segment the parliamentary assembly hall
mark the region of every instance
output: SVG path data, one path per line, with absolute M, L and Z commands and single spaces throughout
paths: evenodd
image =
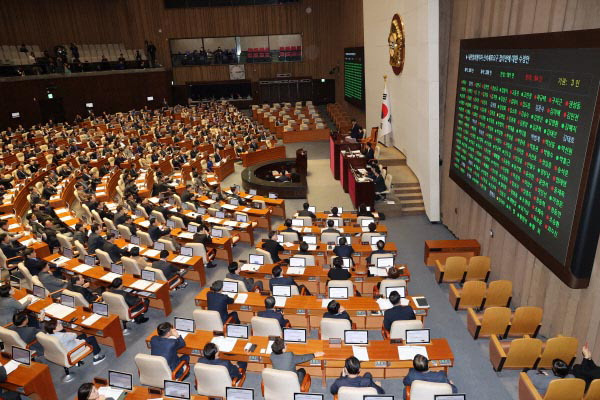
M 1 0 L 0 11 L 0 400 L 600 400 L 600 0 Z

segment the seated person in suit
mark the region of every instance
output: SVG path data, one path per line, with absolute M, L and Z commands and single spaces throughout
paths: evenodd
M 385 194 L 381 195 L 377 194 L 383 192 L 387 190 L 387 187 L 385 183 L 385 179 L 383 177 L 379 168 L 375 167 L 374 169 L 373 167 L 374 177 L 374 189 L 376 194 L 375 196 L 375 200 L 380 200 L 385 198 Z
M 302 255 L 311 255 L 310 251 L 309 250 L 309 244 L 303 241 L 299 244 L 299 251 L 295 254 Z
M 551 371 L 547 371 L 543 369 L 536 370 L 534 369 L 528 370 L 527 373 L 533 384 L 542 397 L 546 394 L 549 384 L 556 379 L 571 378 L 577 377 L 569 373 L 569 367 L 562 359 L 555 359 L 553 362 Z
M 16 240 L 12 241 L 9 235 L 3 232 L 0 236 L 0 248 L 6 257 L 8 264 L 14 264 L 22 261 L 22 257 L 21 252 L 27 248 Z
M 331 280 L 348 280 L 351 278 L 351 274 L 348 269 L 343 268 L 343 258 L 338 256 L 333 259 L 333 263 L 332 267 L 328 272 L 328 278 Z
M 144 308 L 148 306 L 149 302 L 149 298 L 144 298 L 142 299 L 129 292 L 125 291 L 123 288 L 123 283 L 122 278 L 115 278 L 109 286 L 108 290 L 109 292 L 122 295 L 128 307 L 134 307 L 131 312 L 137 312 Z M 147 322 L 149 320 L 143 313 L 134 318 L 135 323 L 139 324 Z
M 75 231 L 73 235 L 73 239 L 79 241 L 83 246 L 87 241 L 86 229 L 85 227 L 82 223 L 79 223 L 75 225 Z
M 371 262 L 371 258 L 373 254 L 391 254 L 391 252 L 386 250 L 384 250 L 385 245 L 385 241 L 379 240 L 376 244 L 377 250 L 372 251 L 368 257 L 367 256 L 366 260 L 369 265 Z
M 273 289 L 273 285 L 293 285 L 298 287 L 299 293 L 303 294 L 310 295 L 310 293 L 307 288 L 303 285 L 298 285 L 292 277 L 286 277 L 282 276 L 282 267 L 279 265 L 275 265 L 272 270 L 272 276 L 274 277 L 269 280 L 269 285 L 271 293 Z
M 457 393 L 457 389 L 448 378 L 444 371 L 428 371 L 428 359 L 424 356 L 418 353 L 413 360 L 413 366 L 403 380 L 404 386 L 409 386 L 416 380 L 441 383 L 447 383 L 451 385 L 453 393 Z M 404 391 L 404 399 L 406 399 L 406 391 Z
M 316 357 L 321 357 L 325 354 L 322 352 L 318 352 L 307 354 L 297 355 L 292 352 L 286 352 L 286 344 L 282 338 L 276 337 L 271 347 L 272 351 L 270 358 L 273 369 L 287 371 L 291 371 L 297 374 L 300 384 L 302 384 L 307 371 L 303 368 L 296 369 L 297 365 L 311 360 Z
M 301 240 L 301 236 L 297 231 L 292 228 L 292 220 L 288 218 L 288 219 L 285 220 L 284 225 L 286 228 L 281 231 L 282 232 L 291 232 L 296 234 L 297 236 L 297 241 L 299 241 Z
M 71 277 L 69 285 L 67 287 L 68 290 L 82 294 L 82 295 L 87 302 L 90 303 L 98 301 L 99 295 L 95 293 L 89 289 L 90 283 L 85 281 L 82 275 L 76 274 Z
M 308 202 L 304 202 L 306 203 L 303 203 L 303 210 L 302 210 L 298 212 L 298 216 L 308 216 L 315 220 L 316 216 L 316 215 L 310 211 L 308 210 L 310 206 Z
M 415 320 L 416 317 L 413 310 L 409 305 L 405 306 L 401 306 L 401 298 L 400 294 L 396 291 L 392 291 L 389 296 L 389 300 L 393 306 L 392 308 L 385 311 L 383 324 L 388 333 L 391 329 L 392 323 L 399 320 Z
M 13 315 L 18 312 L 24 310 L 30 304 L 31 300 L 28 300 L 23 304 L 12 297 L 13 290 L 10 284 L 5 284 L 0 287 L 0 325 L 4 326 L 12 322 Z
M 370 217 L 374 217 L 373 213 L 371 211 L 367 211 L 367 208 L 365 204 L 360 204 L 357 211 L 357 217 L 365 216 Z
M 344 369 L 341 376 L 334 381 L 330 388 L 330 393 L 336 395 L 341 387 L 374 387 L 380 395 L 385 393 L 379 382 L 374 382 L 371 373 L 367 372 L 361 378 L 360 373 L 360 361 L 355 357 L 353 356 L 346 359 Z
M 351 322 L 351 326 L 353 323 L 349 315 L 341 304 L 335 300 L 331 300 L 327 306 L 327 312 L 323 313 L 323 318 L 346 319 Z
M 197 362 L 200 363 L 212 365 L 220 365 L 226 367 L 232 380 L 235 379 L 241 379 L 247 367 L 247 362 L 239 361 L 234 364 L 228 360 L 218 359 L 218 353 L 219 351 L 217 345 L 209 341 L 204 347 L 203 352 L 203 358 L 199 358 Z
M 44 332 L 57 338 L 66 351 L 69 352 L 79 345 L 84 341 L 93 347 L 93 365 L 99 364 L 105 359 L 105 355 L 101 353 L 101 349 L 95 336 L 88 336 L 84 334 L 78 334 L 71 332 L 65 332 L 62 322 L 54 319 L 49 320 L 44 322 Z
M 586 342 L 582 349 L 583 359 L 581 363 L 573 366 L 573 373 L 576 378 L 584 379 L 586 382 L 586 387 L 595 379 L 600 379 L 600 367 L 596 366 L 596 365 L 592 359 L 590 350 Z
M 169 250 L 161 250 L 160 255 L 160 259 L 153 262 L 151 267 L 162 271 L 166 278 L 169 282 L 173 281 L 172 285 L 178 285 L 176 289 L 184 288 L 187 286 L 187 282 L 185 282 L 183 276 L 187 269 L 180 269 L 175 266 L 166 260 L 169 255 Z
M 38 275 L 38 277 L 43 286 L 51 293 L 63 289 L 67 286 L 67 281 L 60 279 L 56 277 L 50 273 L 50 267 L 48 263 L 47 263 Z
M 323 233 L 335 233 L 340 234 L 340 231 L 334 227 L 335 223 L 334 220 L 329 219 L 328 221 L 327 219 L 327 228 L 324 229 L 320 232 Z
M 368 232 L 364 232 L 361 236 L 361 242 L 365 242 L 369 244 L 370 244 L 368 240 L 364 240 L 367 239 L 365 236 L 367 233 L 376 233 L 377 226 L 376 223 L 372 222 L 368 224 Z
M 333 250 L 334 254 L 340 257 L 344 257 L 352 259 L 352 255 L 354 252 L 354 250 L 351 245 L 349 245 L 348 246 L 346 237 L 340 237 L 339 240 L 339 244 L 335 246 Z
M 338 207 L 332 207 L 330 213 L 330 217 L 340 217 L 339 213 L 338 215 L 339 210 Z
M 261 248 L 266 251 L 270 253 L 273 262 L 276 263 L 281 260 L 278 254 L 279 252 L 284 250 L 283 246 L 277 242 L 277 231 L 269 231 L 269 239 L 265 240 L 262 244 Z
M 247 291 L 252 291 L 256 288 L 262 291 L 263 289 L 263 281 L 257 281 L 255 282 L 253 278 L 246 278 L 239 275 L 240 270 L 239 266 L 237 262 L 231 262 L 228 267 L 228 273 L 225 278 L 227 278 L 243 282 L 245 286 Z
M 150 226 L 148 232 L 152 241 L 155 242 L 159 240 L 162 236 L 167 235 L 172 231 L 168 228 L 164 229 L 161 229 L 161 227 L 160 223 L 157 219 L 156 217 L 151 217 L 149 218 Z
M 140 269 L 144 269 L 148 267 L 151 267 L 151 263 L 146 260 L 146 258 L 140 255 L 140 248 L 138 247 L 132 247 L 130 251 L 130 257 L 135 260 L 138 265 Z
M 96 249 L 98 248 L 102 249 L 104 244 L 104 239 L 100 235 L 101 229 L 102 231 L 101 225 L 97 224 L 93 224 L 91 227 L 91 232 L 88 238 L 87 242 L 88 250 L 87 249 L 88 254 L 94 254 Z
M 37 257 L 33 249 L 27 248 L 29 249 L 25 249 L 23 253 L 25 257 L 25 260 L 24 264 L 32 276 L 37 276 L 46 265 L 48 263 L 44 260 Z
M 367 161 L 374 159 L 374 151 L 373 146 L 371 142 L 367 142 L 367 146 L 365 150 L 364 155 Z
M 81 384 L 78 390 L 77 395 L 77 400 L 114 400 L 113 397 L 108 398 L 104 396 L 100 395 L 98 390 L 93 383 L 88 383 Z
M 233 304 L 234 299 L 220 292 L 223 286 L 223 280 L 216 280 L 211 284 L 210 290 L 207 294 L 207 309 L 209 310 L 218 311 L 221 317 L 223 324 L 230 318 L 232 318 L 234 324 L 240 324 L 237 312 L 233 311 L 234 312 L 229 313 L 227 307 L 228 304 Z
M 37 342 L 36 334 L 40 331 L 39 321 L 29 315 L 28 311 L 24 310 L 15 313 L 12 320 L 13 324 L 10 329 L 16 332 L 23 341 L 27 344 L 33 343 L 30 348 L 39 355 L 43 355 L 44 351 L 43 346 Z M 43 321 L 43 312 L 41 316 Z
M 264 318 L 273 318 L 278 320 L 281 327 L 291 326 L 289 324 L 289 320 L 285 319 L 282 312 L 274 309 L 276 302 L 275 298 L 272 296 L 267 296 L 264 301 L 265 307 L 265 311 L 259 311 L 257 315 Z
M 174 371 L 181 362 L 184 361 L 189 363 L 190 359 L 189 355 L 186 354 L 179 356 L 177 351 L 186 345 L 184 340 L 173 326 L 168 322 L 164 322 L 158 325 L 157 330 L 158 336 L 152 336 L 150 343 L 151 355 L 160 356 L 166 359 L 171 371 Z M 183 372 L 183 368 L 177 372 L 176 378 L 180 378 Z
M 114 245 L 115 238 L 115 234 L 112 232 L 108 232 L 106 235 L 106 239 L 103 245 L 102 250 L 108 253 L 113 263 L 116 263 L 120 261 L 122 256 L 128 256 L 129 252 L 125 249 L 122 249 L 115 244 Z

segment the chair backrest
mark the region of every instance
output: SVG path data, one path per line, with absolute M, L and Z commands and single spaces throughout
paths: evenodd
M 24 289 L 32 290 L 33 289 L 33 285 L 32 276 L 29 271 L 24 265 L 21 261 L 17 266 L 18 270 L 22 273 L 23 278 L 21 281 L 21 288 Z
M 123 265 L 125 273 L 134 275 L 139 276 L 141 275 L 141 270 L 136 260 L 132 258 L 124 256 L 120 259 Z
M 143 269 L 154 272 L 155 278 L 157 280 L 164 281 L 168 281 L 162 270 L 155 268 L 149 267 L 147 267 Z
M 151 247 L 153 246 L 153 242 L 149 234 L 146 232 L 139 230 L 137 232 L 137 236 L 139 236 L 140 240 L 140 244 Z
M 131 234 L 130 228 L 126 226 L 121 224 L 118 224 L 117 226 L 120 236 L 124 239 L 128 241 L 130 240 Z
M 251 318 L 252 334 L 254 336 L 277 336 L 282 337 L 282 330 L 278 320 L 271 318 L 267 318 L 254 316 Z
M 380 284 L 379 294 L 385 295 L 387 287 L 407 287 L 407 283 L 406 280 L 398 279 L 383 279 Z
M 238 293 L 247 293 L 247 289 L 245 283 L 242 281 L 229 278 L 224 278 L 224 282 L 225 281 L 237 282 L 238 289 Z
M 390 339 L 399 339 L 406 340 L 406 331 L 414 329 L 423 329 L 423 322 L 420 320 L 398 320 L 393 322 L 391 327 L 390 334 Z
M 353 281 L 347 280 L 329 280 L 327 284 L 327 288 L 332 287 L 344 287 L 348 289 L 348 296 L 353 298 L 354 294 L 354 286 Z
M 211 396 L 226 398 L 226 388 L 233 386 L 231 378 L 226 367 L 222 365 L 212 365 L 200 363 L 196 363 L 194 367 L 194 372 L 196 379 L 198 395 Z
M 106 291 L 102 295 L 104 302 L 108 305 L 109 313 L 118 315 L 121 320 L 126 321 L 130 321 L 131 319 L 129 315 L 129 309 L 125 300 L 122 295 Z
M 149 217 L 145 209 L 141 205 L 137 205 L 136 207 L 136 211 L 139 211 L 142 215 L 143 217 L 148 218 L 150 218 Z
M 62 293 L 66 295 L 71 296 L 74 298 L 76 307 L 80 306 L 83 307 L 89 307 L 89 303 L 81 293 L 68 290 L 69 289 L 63 289 Z
M 298 380 L 298 376 L 295 372 L 291 371 L 276 370 L 271 368 L 264 368 L 261 374 L 264 387 L 264 400 L 292 400 L 294 397 L 294 393 L 300 392 L 300 385 Z
M 326 232 L 321 234 L 321 242 L 324 243 L 328 244 L 329 243 L 336 243 L 337 239 L 340 235 L 339 233 L 333 232 Z
M 487 287 L 486 283 L 478 280 L 465 282 L 461 291 L 460 306 L 461 308 L 468 307 L 480 307 L 484 299 Z
M 175 252 L 176 250 L 176 249 L 172 241 L 166 238 L 161 238 L 157 241 L 164 244 L 165 245 L 165 249 L 171 252 Z
M 313 255 L 305 255 L 295 254 L 294 257 L 298 258 L 302 258 L 306 260 L 306 261 L 305 265 L 310 266 L 314 266 L 316 265 L 315 256 Z
M 490 282 L 488 288 L 486 292 L 486 296 L 485 307 L 491 307 L 496 306 L 501 307 L 505 307 L 509 306 L 509 302 L 512 296 L 512 281 L 508 280 L 499 280 Z
M 27 348 L 27 343 L 24 342 L 16 331 L 0 326 L 0 340 L 3 342 L 5 351 L 10 351 L 12 346 L 23 348 Z
M 220 315 L 218 311 L 197 309 L 194 309 L 193 314 L 193 318 L 195 322 L 195 326 L 197 330 L 210 331 L 223 331 L 223 323 Z
M 285 242 L 291 242 L 298 241 L 299 239 L 299 237 L 298 233 L 294 232 L 281 232 L 281 233 L 283 236 Z
M 499 335 L 504 335 L 507 327 L 510 322 L 511 314 L 510 308 L 504 307 L 491 307 L 485 309 L 481 322 L 481 329 L 479 334 L 480 336 Z
M 63 234 L 58 233 L 56 236 L 57 237 L 61 247 L 65 248 L 72 249 L 73 244 L 72 246 L 71 238 Z
M 600 399 L 600 379 L 596 379 L 591 382 L 591 383 L 583 399 L 584 400 L 596 400 Z
M 255 248 L 255 251 L 259 254 L 264 256 L 264 260 L 265 264 L 272 264 L 273 262 L 271 255 L 269 252 L 263 249 L 259 248 Z
M 98 258 L 99 264 L 100 265 L 104 267 L 110 267 L 112 260 L 109 254 L 103 250 L 99 249 L 96 249 L 95 253 Z
M 322 318 L 320 324 L 320 339 L 325 340 L 332 338 L 338 338 L 343 339 L 345 330 L 351 330 L 351 324 L 349 320 L 345 319 L 326 318 Z
M 175 228 L 185 229 L 185 224 L 182 218 L 175 216 L 171 216 L 170 219 L 171 220 L 175 223 Z
M 163 214 L 162 213 L 155 210 L 153 210 L 150 215 L 152 216 L 150 217 L 154 217 L 162 224 L 166 224 L 166 221 Z
M 470 258 L 467 267 L 466 280 L 486 280 L 491 268 L 491 262 L 490 257 L 484 256 L 474 256 Z
M 171 370 L 165 358 L 161 356 L 155 356 L 141 353 L 137 353 L 134 359 L 140 375 L 140 384 L 155 387 L 164 388 L 164 380 L 172 380 L 172 375 Z
M 338 400 L 363 400 L 365 395 L 377 395 L 377 389 L 370 387 L 357 388 L 359 387 L 344 387 L 344 386 L 339 389 L 338 394 Z
M 107 218 L 104 218 L 102 219 L 104 223 L 107 228 L 108 229 L 112 230 L 116 230 L 116 228 L 112 220 L 111 220 Z
M 541 357 L 537 367 L 549 369 L 552 367 L 553 360 L 560 359 L 564 361 L 569 365 L 576 356 L 578 345 L 578 341 L 575 337 L 560 336 L 548 339 L 544 345 Z
M 444 281 L 461 281 L 467 268 L 467 261 L 465 257 L 457 256 L 447 257 L 444 267 Z
M 45 290 L 45 296 L 48 296 L 49 294 L 49 292 L 41 282 L 38 276 L 32 276 L 32 284 L 38 286 L 43 287 Z
M 511 342 L 504 365 L 505 368 L 530 368 L 534 366 L 541 353 L 542 343 L 539 339 L 524 337 L 525 338 L 516 339 Z
M 79 254 L 78 253 L 78 257 L 79 261 L 84 261 L 86 255 L 88 254 L 84 246 L 78 240 L 74 240 L 74 244 Z
M 565 378 L 561 379 L 556 379 L 550 382 L 543 400 L 579 400 L 583 398 L 585 387 L 585 382 L 583 379 L 573 378 Z
M 190 247 L 194 250 L 193 251 L 192 255 L 195 256 L 202 257 L 204 264 L 208 263 L 208 260 L 205 247 L 202 243 L 193 243 L 191 242 L 186 244 L 186 247 Z
M 66 349 L 62 345 L 58 339 L 58 338 L 41 331 L 36 334 L 37 341 L 41 344 L 44 349 L 44 358 L 49 361 L 62 366 L 67 367 L 71 366 L 68 361 Z
M 99 224 L 103 224 L 104 221 L 103 220 L 100 216 L 98 212 L 95 210 L 91 210 L 91 215 L 94 221 Z
M 535 335 L 538 328 L 542 321 L 543 311 L 541 307 L 527 306 L 523 306 L 516 309 L 513 316 L 509 333 L 512 336 Z
M 447 383 L 431 382 L 418 380 L 414 380 L 411 385 L 411 394 L 410 396 L 411 400 L 433 400 L 436 395 L 452 394 L 452 386 Z

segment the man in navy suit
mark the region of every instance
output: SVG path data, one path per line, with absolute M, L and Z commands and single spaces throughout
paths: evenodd
M 354 250 L 351 245 L 348 245 L 345 237 L 340 237 L 339 241 L 339 245 L 335 246 L 333 250 L 334 254 L 340 257 L 351 258 L 351 257 L 354 252 Z
M 93 254 L 98 248 L 102 249 L 104 245 L 104 239 L 99 235 L 101 228 L 99 224 L 93 224 L 91 228 L 91 233 L 88 239 L 88 253 Z
M 345 367 L 342 373 L 342 376 L 336 379 L 330 387 L 330 392 L 335 395 L 336 395 L 341 387 L 371 387 L 376 389 L 379 394 L 384 394 L 385 392 L 378 382 L 374 382 L 371 373 L 367 372 L 361 378 L 360 373 L 360 361 L 355 357 L 353 356 L 346 359 L 345 363 Z
M 198 359 L 198 363 L 213 365 L 218 365 L 226 367 L 232 380 L 235 379 L 241 379 L 247 367 L 247 363 L 242 361 L 238 361 L 236 367 L 231 361 L 219 359 L 217 356 L 219 351 L 216 345 L 212 342 L 208 342 L 204 347 L 203 352 L 203 358 Z
M 384 251 L 385 243 L 385 242 L 381 240 L 379 240 L 376 244 L 377 250 L 372 251 L 370 255 L 369 255 L 366 260 L 370 265 L 371 261 L 371 258 L 373 254 L 386 254 L 390 253 L 389 251 L 385 250 Z
M 168 281 L 170 281 L 177 276 L 177 282 L 172 282 L 171 287 L 177 284 L 177 288 L 186 288 L 187 284 L 182 276 L 185 270 L 181 270 L 174 266 L 174 265 L 167 261 L 167 257 L 169 256 L 169 250 L 162 250 L 160 253 L 160 259 L 153 262 L 151 267 L 162 271 Z
M 406 386 L 410 386 L 414 380 L 442 383 L 447 383 L 451 385 L 453 393 L 457 393 L 457 389 L 448 378 L 444 371 L 428 371 L 428 359 L 424 356 L 418 353 L 413 360 L 413 366 L 403 380 L 403 384 Z M 404 391 L 404 399 L 406 399 L 406 391 Z
M 120 261 L 122 256 L 127 256 L 129 255 L 128 251 L 120 248 L 114 244 L 115 236 L 114 232 L 110 232 L 106 234 L 106 239 L 104 242 L 102 249 L 107 252 L 113 262 L 115 263 Z
M 367 143 L 367 148 L 365 152 L 365 157 L 367 161 L 374 159 L 374 150 L 372 147 L 372 143 L 370 142 Z
M 185 347 L 185 342 L 176 329 L 168 322 L 165 322 L 158 325 L 157 330 L 158 336 L 153 336 L 150 341 L 151 355 L 161 356 L 165 358 L 172 371 L 178 366 L 180 362 L 185 361 L 189 363 L 190 358 L 189 355 L 184 355 L 178 356 L 177 351 L 179 349 Z M 183 368 L 178 371 L 176 378 L 180 378 L 183 372 Z
M 270 291 L 273 292 L 273 285 L 293 285 L 297 287 L 299 286 L 292 277 L 285 277 L 281 276 L 282 270 L 282 266 L 277 265 L 272 268 L 272 274 L 273 278 L 270 279 L 269 282 Z
M 276 263 L 280 261 L 279 252 L 284 250 L 283 246 L 276 241 L 277 231 L 271 231 L 269 235 L 269 239 L 265 240 L 262 245 L 262 249 L 270 253 L 272 261 Z
M 385 329 L 389 332 L 391 328 L 393 322 L 399 320 L 415 320 L 416 318 L 414 312 L 410 306 L 403 306 L 400 304 L 401 298 L 400 294 L 396 291 L 392 291 L 389 296 L 389 299 L 393 306 L 392 308 L 385 311 L 384 314 L 384 321 L 383 321 Z
M 221 317 L 223 323 L 225 323 L 230 316 L 233 320 L 233 323 L 239 324 L 239 320 L 237 312 L 233 312 L 229 313 L 227 307 L 228 304 L 233 304 L 234 300 L 226 295 L 219 292 L 222 290 L 223 284 L 223 280 L 217 280 L 211 285 L 210 290 L 207 294 L 207 306 L 208 310 L 218 311 Z
M 347 319 L 352 325 L 353 323 L 349 315 L 345 310 L 341 304 L 335 300 L 331 300 L 327 306 L 327 312 L 324 313 L 323 318 L 343 319 Z
M 159 240 L 162 236 L 169 234 L 171 230 L 168 228 L 164 230 L 161 230 L 158 221 L 155 217 L 151 217 L 149 220 L 150 224 L 150 228 L 148 230 L 148 234 L 149 234 L 152 241 L 155 242 Z
M 289 321 L 283 317 L 283 313 L 274 309 L 276 302 L 275 297 L 271 296 L 266 297 L 264 302 L 266 310 L 264 311 L 259 311 L 258 314 L 259 317 L 268 318 L 272 318 L 277 320 L 282 328 L 288 326 Z

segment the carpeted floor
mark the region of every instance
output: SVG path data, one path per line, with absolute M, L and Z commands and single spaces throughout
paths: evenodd
M 448 301 L 448 288 L 435 283 L 432 270 L 423 265 L 423 248 L 425 239 L 453 239 L 452 235 L 442 224 L 432 224 L 423 216 L 395 217 L 385 221 L 391 239 L 397 244 L 399 252 L 398 260 L 409 265 L 412 275 L 412 280 L 409 285 L 410 293 L 426 295 L 431 305 L 430 313 L 426 320 L 426 327 L 431 329 L 433 337 L 444 337 L 448 339 L 455 356 L 455 367 L 450 369 L 449 375 L 461 393 L 466 393 L 469 400 L 503 400 L 518 399 L 517 390 L 518 371 L 504 372 L 499 376 L 493 370 L 489 361 L 487 340 L 474 341 L 466 330 L 465 312 L 454 312 Z M 63 369 L 50 363 L 52 375 L 60 399 L 73 399 L 79 384 L 91 380 L 94 376 L 106 377 L 109 369 L 133 373 L 135 385 L 139 383 L 137 370 L 134 361 L 135 354 L 149 351 L 144 340 L 158 324 L 166 320 L 172 321 L 175 316 L 191 318 L 192 311 L 195 307 L 193 299 L 200 289 L 198 284 L 192 283 L 185 289 L 172 294 L 173 313 L 168 317 L 156 310 L 149 310 L 150 321 L 142 325 L 131 324 L 131 334 L 126 337 L 127 351 L 117 359 L 110 347 L 103 346 L 108 360 L 94 367 L 89 359 L 83 367 L 73 368 L 76 379 L 67 385 L 60 382 L 64 374 Z M 329 147 L 327 142 L 314 143 L 302 143 L 287 146 L 288 157 L 293 157 L 297 148 L 302 147 L 308 151 L 308 182 L 309 186 L 308 201 L 319 210 L 330 209 L 334 204 L 350 209 L 351 203 L 349 196 L 343 192 L 339 182 L 333 179 L 329 166 Z M 403 387 L 401 380 L 391 379 L 382 381 L 386 393 L 395 395 L 397 399 L 401 399 Z M 217 268 L 207 271 L 208 284 L 225 276 L 225 262 L 219 260 Z M 260 398 L 260 375 L 255 373 L 249 373 L 244 387 L 254 388 L 256 398 Z M 234 259 L 244 258 L 250 252 L 250 246 L 244 242 L 234 247 Z M 321 378 L 313 377 L 312 391 L 316 393 L 327 393 L 331 380 L 327 381 L 327 388 L 323 388 Z M 287 216 L 301 208 L 303 200 L 286 200 Z M 241 165 L 236 165 L 236 173 L 225 180 L 223 187 L 240 182 Z M 372 339 L 381 339 L 380 331 L 373 331 L 369 333 Z M 257 240 L 267 235 L 265 230 L 257 230 Z M 273 224 L 281 224 L 281 219 L 275 218 Z M 193 373 L 187 380 L 193 383 Z M 331 395 L 327 394 L 326 399 L 332 399 Z M 317 337 L 314 331 L 311 337 Z

